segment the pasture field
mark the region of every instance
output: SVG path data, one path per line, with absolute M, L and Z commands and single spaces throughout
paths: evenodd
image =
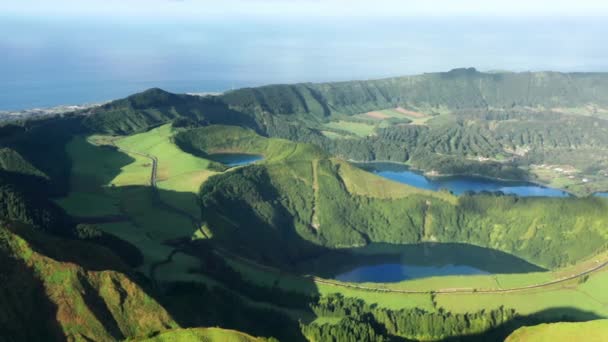
M 165 261 L 173 249 L 164 242 L 180 238 L 190 238 L 196 231 L 191 218 L 171 208 L 176 207 L 194 217 L 200 217 L 200 210 L 196 203 L 196 194 L 201 183 L 215 172 L 207 170 L 210 161 L 187 154 L 172 143 L 173 133 L 169 124 L 146 132 L 120 139 L 108 136 L 75 137 L 66 147 L 72 161 L 71 191 L 67 197 L 56 200 L 69 214 L 80 217 L 90 217 L 102 218 L 108 216 L 125 217 L 121 221 L 97 224 L 99 228 L 136 246 L 144 255 L 144 262 L 139 269 L 147 274 L 152 265 Z M 158 158 L 158 172 L 164 176 L 157 183 L 159 190 L 156 195 L 150 186 L 150 177 L 152 169 L 152 160 L 139 154 L 119 151 L 113 144 L 124 150 L 152 155 Z M 170 270 L 171 274 L 183 272 L 192 267 L 192 260 L 180 255 L 169 264 L 163 266 L 163 270 Z
M 331 139 L 340 139 L 349 138 L 349 136 L 332 131 L 324 130 L 322 130 L 321 133 L 325 136 Z
M 586 342 L 600 342 L 608 340 L 608 320 L 595 320 L 587 322 L 579 322 L 575 323 L 565 322 L 545 324 L 529 327 L 523 327 L 517 330 L 506 339 L 506 342 L 522 342 L 527 341 L 550 342 L 567 342 L 580 340 L 583 335 Z
M 361 114 L 356 115 L 357 118 L 375 121 L 388 121 L 394 123 L 409 123 L 417 125 L 422 125 L 426 123 L 426 122 L 434 116 L 429 115 L 421 111 L 410 110 L 400 107 L 395 108 L 391 108 L 380 110 L 373 111 Z
M 159 187 L 171 190 L 197 192 L 200 185 L 197 181 L 206 179 L 210 174 L 207 169 L 210 163 L 208 160 L 194 156 L 183 151 L 173 143 L 172 138 L 175 133 L 170 123 L 156 128 L 146 132 L 126 137 L 115 142 L 118 147 L 127 151 L 133 151 L 155 156 L 158 160 L 157 182 Z
M 364 137 L 372 135 L 376 128 L 376 125 L 371 123 L 370 124 L 366 123 L 349 121 L 343 120 L 337 121 L 332 121 L 325 124 L 324 126 L 328 128 L 333 129 L 350 132 L 359 137 Z
M 416 195 L 422 195 L 439 198 L 454 204 L 457 200 L 457 197 L 447 192 L 441 191 L 430 191 L 399 183 L 363 170 L 350 164 L 338 159 L 332 159 L 333 162 L 339 165 L 339 173 L 348 191 L 353 194 L 386 199 L 393 199 Z

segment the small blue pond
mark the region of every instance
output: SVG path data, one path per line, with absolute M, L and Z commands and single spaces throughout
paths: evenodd
M 234 153 L 220 153 L 216 154 L 211 154 L 207 157 L 212 160 L 223 164 L 229 167 L 232 167 L 246 165 L 263 159 L 263 156 L 259 155 L 250 154 Z

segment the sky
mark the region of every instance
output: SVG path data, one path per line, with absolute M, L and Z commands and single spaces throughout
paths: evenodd
M 258 17 L 265 16 L 316 17 L 320 16 L 331 17 L 349 16 L 353 17 L 436 16 L 452 16 L 456 15 L 475 16 L 522 16 L 555 15 L 562 16 L 571 15 L 588 16 L 605 15 L 608 11 L 608 6 L 604 0 L 519 0 L 503 1 L 489 0 L 485 1 L 473 0 L 434 0 L 430 1 L 408 0 L 378 0 L 374 1 L 348 0 L 232 0 L 212 1 L 190 0 L 89 0 L 14 0 L 0 5 L 0 10 L 12 14 L 44 16 L 53 15 L 65 16 L 78 15 L 104 16 L 109 15 L 120 15 L 132 17 L 148 17 L 199 18 L 210 15 Z
M 608 32 L 608 1 L 520 0 L 503 1 L 441 0 L 428 1 L 388 0 L 363 1 L 329 0 L 232 0 L 210 1 L 180 0 L 43 0 L 7 0 L 0 3 L 0 110 L 71 103 L 94 102 L 126 95 L 150 86 L 159 86 L 175 92 L 221 91 L 229 88 L 274 83 L 363 79 L 443 71 L 458 67 L 475 67 L 480 70 L 503 70 L 608 71 L 608 44 L 604 43 Z

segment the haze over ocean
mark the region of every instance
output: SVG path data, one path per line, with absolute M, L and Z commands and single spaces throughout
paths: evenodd
M 330 81 L 387 77 L 447 70 L 458 67 L 475 67 L 480 70 L 505 70 L 608 71 L 608 60 L 602 57 L 608 54 L 606 13 L 594 10 L 594 1 L 585 1 L 574 13 L 561 1 L 545 3 L 551 8 L 543 10 L 541 6 L 526 8 L 519 12 L 503 7 L 482 8 L 472 12 L 449 5 L 449 1 L 438 1 L 437 8 L 446 7 L 438 12 L 412 2 L 378 1 L 371 5 L 338 1 L 320 2 L 300 0 L 290 7 L 275 1 L 266 2 L 229 0 L 227 5 L 201 5 L 202 2 L 152 0 L 143 4 L 140 12 L 130 9 L 110 17 L 100 1 L 78 2 L 64 0 L 44 2 L 30 0 L 0 6 L 0 110 L 8 110 L 103 101 L 121 97 L 152 87 L 160 87 L 173 92 L 214 92 L 239 87 L 275 83 Z

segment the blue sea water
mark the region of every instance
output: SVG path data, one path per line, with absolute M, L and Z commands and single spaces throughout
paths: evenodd
M 227 13 L 196 19 L 191 19 L 97 16 L 84 17 L 65 15 L 9 15 L 0 11 L 0 111 L 71 104 L 95 103 L 119 98 L 153 87 L 159 87 L 174 92 L 218 92 L 234 88 L 274 83 L 333 81 L 376 78 L 449 70 L 453 68 L 473 66 L 480 70 L 505 69 L 515 71 L 538 70 L 578 71 L 599 71 L 607 69 L 608 46 L 602 41 L 608 32 L 604 18 L 525 18 L 449 18 L 445 17 L 375 18 L 297 17 L 260 17 Z

